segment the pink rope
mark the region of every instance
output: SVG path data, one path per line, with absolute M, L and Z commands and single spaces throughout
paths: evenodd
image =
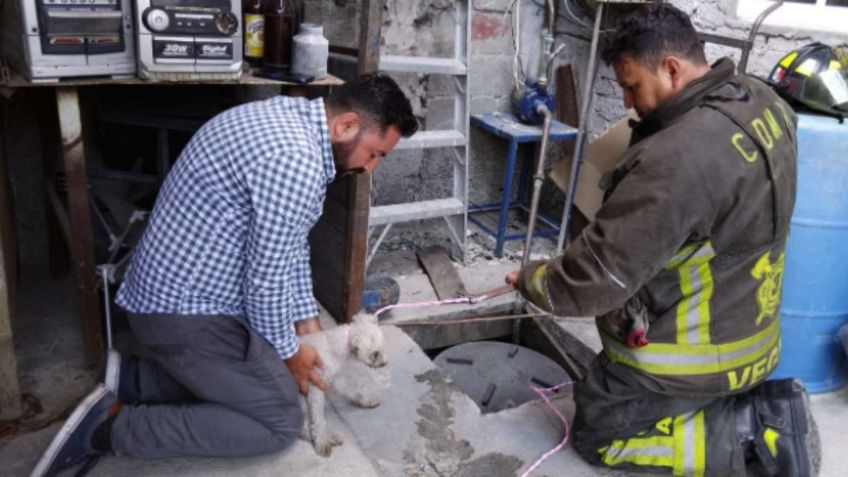
M 559 444 L 542 455 L 528 470 L 523 473 L 521 477 L 527 477 L 535 470 L 546 460 L 554 454 L 564 448 L 568 441 L 570 436 L 570 428 L 567 420 L 557 408 L 551 403 L 546 394 L 548 392 L 554 392 L 565 386 L 573 383 L 573 381 L 567 381 L 556 386 L 545 388 L 539 388 L 531 385 L 531 389 L 539 395 L 550 409 L 557 415 L 564 425 L 564 436 Z
M 457 304 L 472 304 L 472 297 L 461 297 L 452 299 L 428 301 L 424 302 L 409 303 L 389 305 L 378 310 L 373 314 L 377 317 L 383 313 L 394 309 L 415 308 L 440 305 Z

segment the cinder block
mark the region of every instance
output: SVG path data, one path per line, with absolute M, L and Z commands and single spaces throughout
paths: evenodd
M 513 87 L 512 62 L 512 57 L 504 55 L 478 55 L 471 58 L 470 84 L 469 91 L 472 96 L 479 95 L 504 96 L 510 94 Z

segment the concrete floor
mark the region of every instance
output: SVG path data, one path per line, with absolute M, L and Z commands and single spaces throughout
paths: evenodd
M 421 476 L 504 477 L 521 475 L 538 457 L 561 440 L 563 427 L 554 414 L 539 401 L 495 414 L 481 414 L 476 404 L 444 377 L 416 344 L 396 326 L 385 327 L 390 370 L 380 407 L 373 410 L 357 409 L 335 396 L 327 410 L 330 426 L 346 440 L 329 458 L 318 457 L 303 440 L 281 454 L 243 459 L 175 459 L 145 462 L 126 458 L 103 457 L 90 476 L 256 476 L 289 475 L 312 477 L 355 475 L 364 476 Z M 71 405 L 93 385 L 95 371 L 82 365 L 78 324 L 73 305 L 71 281 L 32 284 L 22 287 L 24 294 L 20 307 L 20 325 L 16 338 L 23 389 L 39 398 L 46 414 L 55 414 Z M 820 427 L 824 449 L 822 477 L 846 476 L 841 457 L 848 444 L 844 429 L 848 428 L 848 386 L 836 392 L 812 396 L 813 411 Z M 26 476 L 60 425 L 56 424 L 0 443 L 0 476 Z M 569 447 L 550 458 L 533 476 L 617 476 L 626 474 L 586 465 Z M 504 275 L 517 266 L 509 261 L 480 261 L 459 272 L 471 293 L 501 285 Z M 394 269 L 402 288 L 402 302 L 424 301 L 435 297 L 427 279 L 412 262 Z M 456 315 L 468 307 L 457 306 L 415 310 L 396 310 L 387 321 L 401 324 L 404 320 Z M 597 337 L 593 335 L 591 323 L 581 319 L 568 319 L 561 324 L 597 348 Z M 574 406 L 567 392 L 553 403 L 569 417 Z M 482 304 L 480 308 L 495 310 L 509 306 L 510 296 Z

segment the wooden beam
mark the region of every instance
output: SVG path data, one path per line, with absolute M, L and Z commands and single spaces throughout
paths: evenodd
M 428 248 L 417 253 L 418 258 L 430 280 L 437 295 L 440 300 L 446 300 L 468 295 L 463 282 L 450 259 L 447 251 L 439 245 L 435 245 Z
M 345 253 L 346 273 L 346 287 L 345 294 L 347 320 L 361 308 L 361 295 L 364 284 L 367 254 L 370 205 L 371 180 L 370 174 L 364 173 L 355 175 L 349 178 L 351 182 L 349 204 L 349 211 L 347 229 L 348 234 Z
M 67 197 L 71 234 L 71 251 L 76 277 L 78 296 L 78 308 L 81 320 L 86 362 L 93 363 L 100 359 L 103 351 L 103 337 L 101 325 L 101 312 L 98 301 L 93 246 L 93 236 L 87 186 L 85 154 L 78 88 L 74 86 L 63 86 L 56 88 L 56 99 L 57 103 L 67 189 Z
M 364 283 L 368 233 L 368 216 L 370 208 L 370 178 L 363 173 L 348 177 L 339 177 L 329 188 L 322 217 L 310 233 L 311 261 L 313 280 L 313 291 L 316 297 L 339 323 L 347 323 L 361 307 L 361 293 Z
M 11 325 L 11 316 L 9 304 L 10 300 L 5 271 L 6 263 L 3 253 L 0 253 L 0 420 L 10 420 L 19 417 L 22 412 L 21 400 L 13 336 Z M 0 239 L 0 245 L 5 249 L 5 245 Z
M 39 127 L 42 143 L 42 160 L 41 165 L 43 174 L 44 200 L 46 211 L 45 217 L 47 238 L 49 270 L 52 279 L 56 280 L 66 278 L 70 271 L 70 228 L 66 210 L 57 192 L 55 183 L 58 158 L 61 153 L 60 134 L 59 130 L 55 94 L 46 94 L 39 98 L 40 111 L 38 117 Z
M 15 255 L 11 253 L 14 242 L 13 225 L 10 215 L 10 201 L 5 149 L 5 131 L 0 129 L 0 160 L 0 420 L 10 420 L 18 418 L 22 413 L 22 409 L 12 325 L 14 312 L 12 302 L 14 298 L 15 268 Z
M 362 6 L 360 13 L 360 32 L 358 56 L 358 73 L 361 75 L 377 71 L 379 68 L 381 35 L 382 29 L 384 0 L 363 0 L 361 4 Z

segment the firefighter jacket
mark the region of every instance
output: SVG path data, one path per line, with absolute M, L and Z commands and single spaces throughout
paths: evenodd
M 746 390 L 766 378 L 778 363 L 780 349 L 779 304 L 790 215 L 794 205 L 796 178 L 796 115 L 764 82 L 736 73 L 731 59 L 717 61 L 708 74 L 694 81 L 634 125 L 630 146 L 605 182 L 605 201 L 595 218 L 561 256 L 546 262 L 531 262 L 520 271 L 519 288 L 524 296 L 538 306 L 559 316 L 596 316 L 607 360 L 651 391 L 676 395 L 729 394 Z M 648 345 L 632 339 L 644 332 Z

